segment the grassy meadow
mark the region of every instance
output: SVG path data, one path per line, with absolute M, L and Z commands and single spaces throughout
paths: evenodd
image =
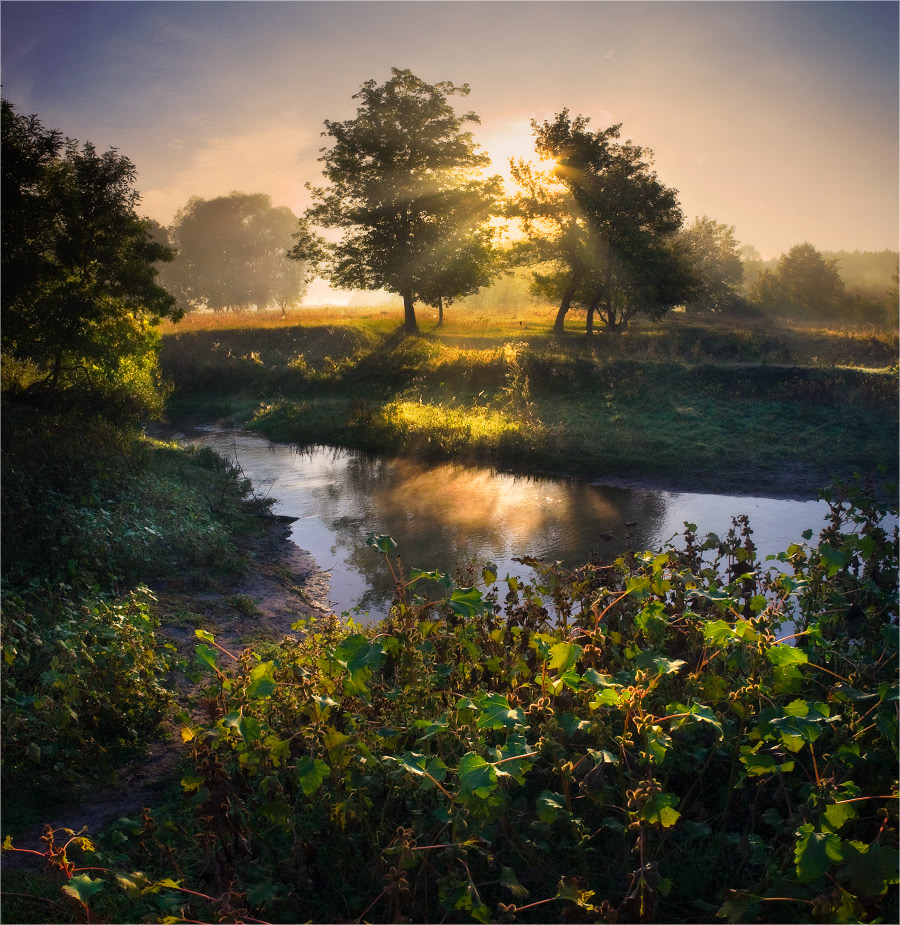
M 431 312 L 420 312 L 420 335 L 409 337 L 398 331 L 398 312 L 385 309 L 298 309 L 286 316 L 193 314 L 163 330 L 161 364 L 174 387 L 168 414 L 174 420 L 230 418 L 279 441 L 329 444 L 436 460 L 455 459 L 519 471 L 652 480 L 674 487 L 695 487 L 737 493 L 761 491 L 811 495 L 837 477 L 886 465 L 889 479 L 897 474 L 897 336 L 895 332 L 826 329 L 755 319 L 748 321 L 671 314 L 660 324 L 640 323 L 625 332 L 584 336 L 577 313 L 562 339 L 551 334 L 552 306 L 528 305 L 520 311 L 482 312 L 452 308 L 440 327 Z

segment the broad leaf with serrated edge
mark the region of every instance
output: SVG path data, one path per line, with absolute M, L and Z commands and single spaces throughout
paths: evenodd
M 464 792 L 470 792 L 481 798 L 487 798 L 497 787 L 497 774 L 494 768 L 480 756 L 474 753 L 468 753 L 461 758 L 458 772 L 461 784 Z
M 843 860 L 841 840 L 837 834 L 816 832 L 812 824 L 807 823 L 799 828 L 796 833 L 799 837 L 794 850 L 795 865 L 798 877 L 801 882 L 807 883 L 822 876 L 837 862 Z
M 62 891 L 73 897 L 86 906 L 91 898 L 103 888 L 105 882 L 101 879 L 93 879 L 86 874 L 73 877 L 62 887 Z

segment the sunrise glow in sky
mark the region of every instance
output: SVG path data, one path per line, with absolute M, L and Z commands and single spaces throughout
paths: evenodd
M 103 149 L 112 145 L 136 163 L 143 212 L 167 225 L 192 194 L 208 198 L 234 191 L 270 193 L 275 204 L 302 211 L 309 201 L 304 183 L 321 181 L 318 158 L 323 120 L 352 118 L 357 106 L 351 98 L 365 80 L 386 81 L 391 67 L 408 68 L 428 82 L 447 80 L 472 86 L 469 98 L 454 98 L 458 111 L 472 109 L 482 118 L 474 137 L 504 170 L 508 156 L 534 157 L 529 121 L 548 119 L 564 108 L 590 116 L 593 129 L 622 122 L 622 137 L 653 149 L 660 180 L 677 189 L 687 220 L 704 214 L 735 227 L 737 239 L 772 257 L 807 239 L 820 249 L 898 250 L 898 2 L 239 2 L 4 2 L 0 3 L 3 95 L 23 113 L 37 113 L 44 124 Z

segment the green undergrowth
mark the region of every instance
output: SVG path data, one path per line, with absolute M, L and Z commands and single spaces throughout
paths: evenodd
M 511 337 L 473 337 L 449 325 L 412 338 L 361 324 L 200 330 L 165 335 L 161 363 L 176 387 L 168 408 L 173 417 L 206 419 L 229 416 L 275 440 L 302 444 L 321 443 L 436 460 L 456 459 L 506 468 L 596 476 L 629 473 L 656 477 L 714 474 L 721 480 L 744 478 L 744 490 L 773 486 L 783 464 L 806 468 L 807 493 L 837 476 L 887 465 L 895 476 L 898 438 L 896 343 L 889 335 L 742 329 L 681 321 L 617 334 L 602 333 L 589 340 L 570 332 L 562 338 L 510 328 Z
M 648 552 L 626 550 L 614 562 L 591 562 L 573 571 L 531 560 L 536 578 L 528 584 L 500 576 L 490 563 L 456 576 L 402 568 L 391 537 L 370 535 L 396 585 L 390 617 L 372 628 L 333 618 L 297 624 L 298 634 L 256 651 L 225 653 L 211 633 L 198 629 L 197 666 L 209 673 L 210 718 L 181 728 L 189 766 L 181 781 L 185 804 L 175 811 L 122 820 L 99 840 L 54 832 L 56 854 L 44 847 L 72 915 L 108 917 L 126 897 L 136 921 L 324 922 L 872 922 L 897 921 L 898 837 L 897 530 L 882 519 L 897 516 L 856 489 L 837 489 L 824 532 L 760 563 L 746 518 L 737 518 L 727 536 L 700 536 L 689 523 L 679 545 Z
M 164 581 L 188 581 L 196 591 L 247 566 L 235 538 L 243 531 L 258 529 L 256 514 L 267 506 L 254 499 L 250 484 L 236 468 L 209 449 L 184 450 L 90 422 L 25 414 L 12 409 L 4 418 L 3 502 L 2 725 L 4 790 L 79 784 L 112 774 L 125 756 L 138 753 L 171 709 L 165 677 L 174 664 L 173 647 L 159 637 L 158 609 L 147 584 Z M 28 811 L 28 799 L 4 806 L 4 825 Z

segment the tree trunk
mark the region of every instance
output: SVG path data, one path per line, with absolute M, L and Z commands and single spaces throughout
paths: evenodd
M 438 297 L 438 310 L 439 314 L 438 319 L 438 326 L 442 326 L 443 322 L 443 301 L 442 297 Z
M 563 295 L 556 317 L 553 328 L 553 333 L 561 335 L 564 330 L 564 321 L 578 286 L 578 278 L 574 276 Z
M 418 329 L 415 313 L 414 303 L 412 295 L 408 292 L 402 293 L 404 308 L 404 330 L 408 333 L 416 333 Z
M 618 324 L 617 311 L 615 306 L 610 302 L 608 302 L 604 318 L 607 329 L 613 330 L 617 328 Z
M 63 354 L 62 349 L 56 352 L 53 369 L 48 384 L 48 390 L 50 397 L 55 396 L 57 389 L 61 369 Z
M 592 336 L 594 327 L 594 315 L 599 305 L 599 298 L 591 301 L 587 309 L 586 330 L 586 334 L 588 337 Z

